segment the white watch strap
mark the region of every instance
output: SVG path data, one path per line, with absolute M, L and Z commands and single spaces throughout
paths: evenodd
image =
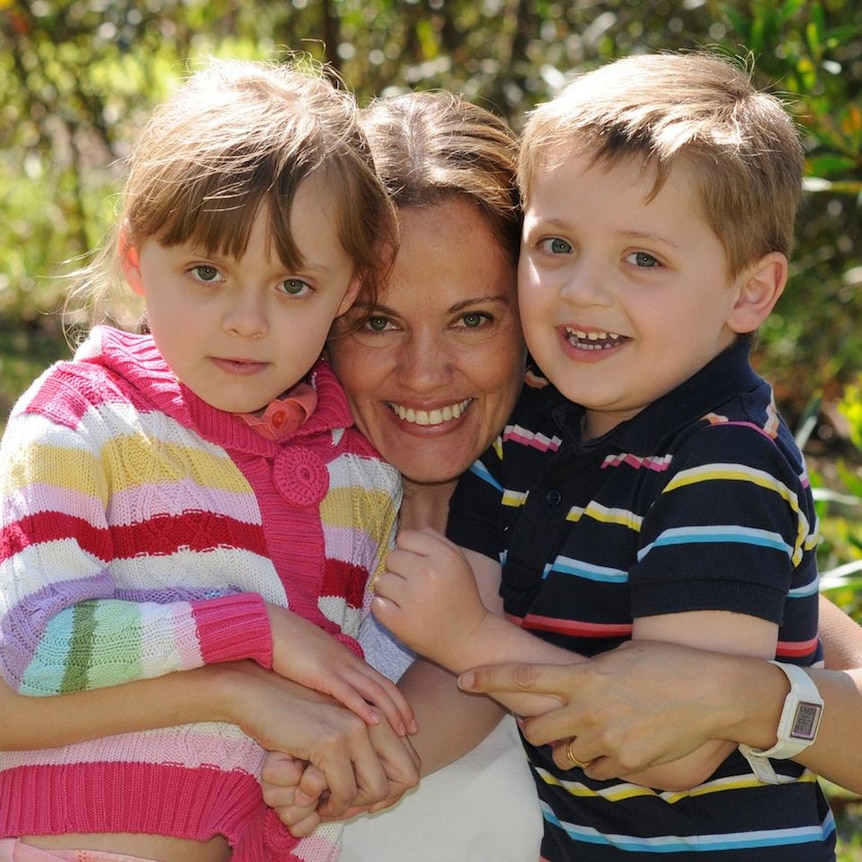
M 781 759 L 792 758 L 813 743 L 816 739 L 824 704 L 815 683 L 801 666 L 771 661 L 784 672 L 792 686 L 786 698 L 777 730 L 777 742 L 768 750 L 757 750 L 743 744 L 739 744 L 739 750 L 746 758 L 760 781 L 773 784 L 781 783 L 768 758 Z

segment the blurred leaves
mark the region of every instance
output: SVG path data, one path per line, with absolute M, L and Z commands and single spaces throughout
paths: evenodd
M 570 74 L 632 52 L 711 47 L 742 58 L 753 67 L 756 82 L 783 96 L 805 135 L 808 177 L 790 283 L 774 315 L 763 328 L 758 367 L 774 381 L 780 402 L 793 419 L 817 391 L 833 403 L 862 366 L 862 340 L 857 336 L 862 309 L 862 7 L 839 0 L 765 0 L 718 2 L 711 0 L 613 0 L 298 0 L 241 4 L 226 0 L 0 0 L 0 195 L 5 229 L 0 237 L 0 319 L 35 318 L 62 300 L 62 283 L 49 277 L 97 245 L 110 223 L 122 159 L 147 113 L 186 71 L 208 54 L 274 59 L 296 50 L 333 66 L 362 101 L 391 90 L 442 88 L 455 90 L 505 116 L 517 129 L 525 112 L 554 93 Z

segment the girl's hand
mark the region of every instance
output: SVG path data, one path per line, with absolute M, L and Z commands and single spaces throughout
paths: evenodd
M 398 801 L 404 793 L 419 781 L 420 760 L 408 737 L 399 737 L 385 724 L 368 727 L 369 738 L 378 756 L 387 782 L 376 787 L 362 787 L 358 778 L 359 789 L 351 805 L 345 810 L 336 810 L 330 803 L 330 796 L 325 775 L 312 764 L 303 762 L 279 752 L 270 752 L 266 756 L 262 773 L 263 799 L 273 809 L 295 837 L 307 835 L 323 820 L 337 820 L 350 818 L 360 813 L 382 810 Z
M 410 787 L 418 781 L 419 773 L 413 749 L 385 721 L 372 727 L 331 697 L 293 682 L 252 662 L 248 661 L 209 666 L 219 670 L 219 699 L 223 708 L 218 718 L 235 724 L 268 751 L 286 753 L 300 761 L 314 765 L 323 776 L 328 793 L 323 810 L 328 816 L 341 817 L 353 805 L 386 798 L 390 792 L 390 775 L 398 775 Z
M 399 735 L 418 732 L 412 708 L 395 685 L 349 649 L 319 627 L 290 611 L 274 605 L 267 605 L 273 640 L 273 670 L 288 679 L 331 696 L 347 707 L 369 724 L 378 724 L 382 714 Z
M 451 670 L 458 670 L 462 666 L 462 656 L 470 654 L 469 640 L 479 634 L 489 613 L 482 601 L 470 564 L 460 548 L 434 530 L 401 530 L 396 541 L 396 549 L 388 554 L 385 571 L 377 579 L 375 585 L 377 596 L 372 601 L 372 611 L 377 619 L 407 645 L 420 654 Z

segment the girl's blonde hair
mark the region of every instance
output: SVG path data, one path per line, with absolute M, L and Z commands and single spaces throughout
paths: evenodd
M 523 136 L 519 170 L 521 190 L 528 203 L 536 170 L 550 169 L 574 153 L 591 155 L 595 162 L 610 164 L 625 158 L 638 158 L 656 175 L 652 195 L 657 195 L 674 164 L 681 160 L 695 169 L 703 215 L 725 250 L 730 276 L 735 276 L 764 255 L 776 251 L 789 255 L 793 246 L 795 223 L 802 187 L 803 153 L 799 135 L 787 111 L 777 98 L 754 88 L 748 72 L 736 63 L 704 51 L 687 54 L 659 54 L 630 56 L 573 79 L 553 100 L 537 108 L 528 118 Z
M 291 208 L 298 186 L 313 173 L 325 179 L 327 192 L 336 201 L 338 237 L 362 280 L 362 297 L 372 303 L 396 242 L 397 224 L 391 203 L 375 172 L 373 160 L 357 120 L 358 111 L 354 98 L 319 67 L 308 64 L 213 60 L 202 70 L 191 75 L 166 102 L 155 109 L 131 156 L 115 233 L 90 266 L 80 272 L 74 296 L 89 298 L 94 307 L 104 306 L 105 293 L 120 281 L 117 245 L 120 230 L 132 247 L 153 238 L 166 247 L 190 242 L 208 252 L 240 257 L 245 251 L 256 214 L 266 206 L 270 220 L 269 241 L 281 261 L 290 269 L 300 268 L 303 263 L 290 231 Z

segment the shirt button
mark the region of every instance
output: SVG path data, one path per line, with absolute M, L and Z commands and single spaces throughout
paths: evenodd
M 273 426 L 277 429 L 281 429 L 284 425 L 287 418 L 286 411 L 280 410 L 273 414 L 271 421 Z
M 560 491 L 556 489 L 550 489 L 546 494 L 545 499 L 547 504 L 552 507 L 559 505 L 562 499 L 562 495 Z

